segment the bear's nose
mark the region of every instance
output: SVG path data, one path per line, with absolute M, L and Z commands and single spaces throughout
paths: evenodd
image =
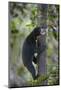
M 43 35 L 47 34 L 46 33 L 45 29 L 41 28 L 40 34 Z

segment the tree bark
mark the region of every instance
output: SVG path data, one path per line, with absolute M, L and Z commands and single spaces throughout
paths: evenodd
M 41 75 L 46 75 L 47 73 L 46 59 L 46 36 L 47 22 L 47 13 L 48 5 L 46 4 L 41 4 L 43 5 L 39 5 L 39 8 L 40 10 L 38 14 L 39 14 L 38 20 L 39 19 L 38 21 L 41 28 L 41 34 L 42 35 L 38 36 L 37 42 L 38 50 L 38 73 L 39 77 Z M 46 79 L 43 83 L 43 85 L 47 85 L 47 81 Z

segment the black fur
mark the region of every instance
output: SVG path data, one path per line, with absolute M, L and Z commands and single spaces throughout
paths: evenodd
M 34 56 L 34 55 L 36 48 L 36 40 L 38 35 L 40 35 L 41 29 L 40 31 L 40 27 L 38 27 L 34 29 L 28 36 L 25 40 L 23 46 L 22 52 L 22 56 L 23 62 L 25 66 L 30 72 L 32 75 L 32 76 L 34 80 L 36 76 L 36 72 L 34 67 L 32 63 L 32 61 L 35 63 L 37 63 L 36 59 L 37 60 Z

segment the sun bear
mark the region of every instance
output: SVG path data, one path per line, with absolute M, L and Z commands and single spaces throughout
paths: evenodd
M 36 76 L 36 72 L 34 66 L 32 62 L 36 63 L 37 65 L 37 60 L 34 55 L 36 52 L 36 42 L 37 38 L 41 33 L 41 29 L 42 28 L 38 27 L 36 28 L 28 35 L 23 44 L 22 53 L 22 57 L 24 66 L 25 66 L 32 75 L 33 79 L 35 79 L 37 75 Z

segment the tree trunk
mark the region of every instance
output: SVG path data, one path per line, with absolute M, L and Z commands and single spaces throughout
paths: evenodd
M 41 28 L 41 34 L 42 35 L 38 36 L 37 42 L 38 50 L 38 73 L 39 77 L 41 75 L 46 75 L 47 74 L 46 61 L 46 36 L 47 22 L 47 13 L 48 5 L 46 4 L 41 4 L 43 5 L 39 5 L 39 8 L 40 10 L 38 14 L 39 14 L 38 20 L 39 19 L 38 21 Z M 43 83 L 43 85 L 47 85 L 47 81 L 46 79 Z

